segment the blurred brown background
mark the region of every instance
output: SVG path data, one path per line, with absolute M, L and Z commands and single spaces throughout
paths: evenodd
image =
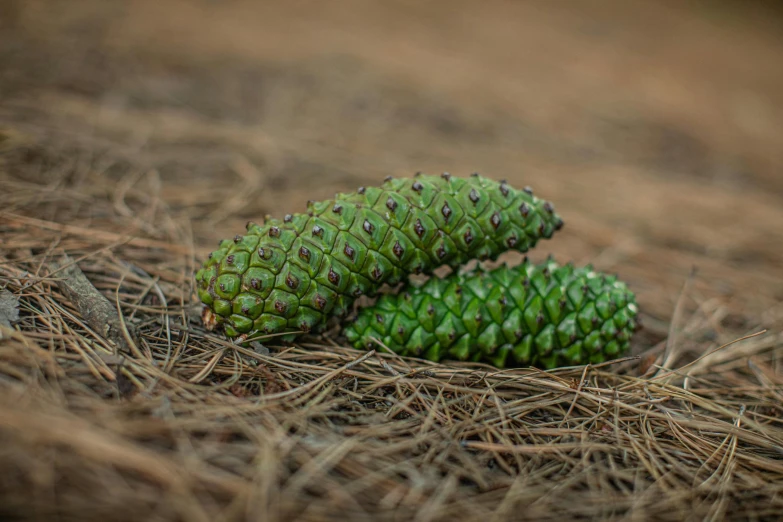
M 621 274 L 637 292 L 647 315 L 664 330 L 692 267 L 698 269 L 684 300 L 692 310 L 720 301 L 721 316 L 748 330 L 780 318 L 783 282 L 783 11 L 758 2 L 603 1 L 599 2 L 403 1 L 280 2 L 186 0 L 109 2 L 102 0 L 4 0 L 0 5 L 0 123 L 5 141 L 26 144 L 26 156 L 12 165 L 5 183 L 32 184 L 110 200 L 119 186 L 136 191 L 125 207 L 138 215 L 135 233 L 167 239 L 157 206 L 188 230 L 201 257 L 220 239 L 241 231 L 246 220 L 303 210 L 305 202 L 419 170 L 466 175 L 473 171 L 520 186 L 528 185 L 555 204 L 567 223 L 563 233 L 537 247 L 535 259 L 550 253 Z M 87 204 L 78 210 L 84 226 L 100 223 L 99 211 Z M 41 209 L 38 218 L 57 221 L 62 203 Z

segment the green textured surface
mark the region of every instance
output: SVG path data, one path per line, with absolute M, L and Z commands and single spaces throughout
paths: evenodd
M 494 259 L 505 250 L 528 251 L 540 238 L 549 238 L 563 223 L 550 203 L 535 197 L 530 189 L 517 190 L 507 185 L 476 175 L 462 179 L 445 174 L 440 176 L 421 175 L 405 179 L 387 178 L 381 187 L 361 188 L 355 193 L 337 195 L 334 200 L 308 203 L 308 212 L 269 220 L 262 226 L 248 222 L 246 235 L 222 241 L 196 275 L 198 297 L 212 309 L 229 337 L 258 333 L 304 332 L 316 330 L 331 316 L 344 316 L 358 295 L 373 295 L 383 283 L 396 284 L 410 273 L 429 273 L 440 265 L 458 266 L 474 258 Z
M 433 277 L 421 286 L 408 285 L 396 295 L 383 295 L 374 306 L 361 309 L 355 321 L 345 326 L 344 332 L 351 344 L 360 349 L 372 347 L 374 338 L 401 355 L 422 357 L 435 361 L 450 359 L 487 362 L 499 367 L 530 365 L 546 368 L 600 362 L 617 357 L 628 349 L 630 338 L 637 324 L 637 308 L 634 294 L 617 277 L 594 272 L 591 267 L 575 268 L 571 265 L 561 266 L 551 259 L 537 266 L 527 260 L 513 268 L 503 265 L 491 271 L 477 270 L 469 274 L 454 274 L 442 279 Z

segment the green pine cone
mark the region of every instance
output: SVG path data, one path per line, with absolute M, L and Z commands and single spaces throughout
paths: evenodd
M 445 174 L 441 176 L 418 175 L 412 179 L 388 179 L 378 188 L 361 188 L 355 193 L 338 195 L 332 200 L 309 203 L 307 214 L 286 215 L 283 220 L 270 219 L 262 226 L 248 222 L 246 235 L 223 241 L 195 276 L 199 298 L 211 309 L 229 337 L 255 333 L 309 332 L 321 328 L 330 316 L 344 316 L 358 295 L 373 295 L 384 283 L 396 284 L 410 273 L 429 273 L 440 265 L 458 266 L 473 258 L 494 259 L 505 250 L 527 251 L 541 238 L 549 238 L 563 223 L 551 204 L 535 197 L 530 189 L 521 190 L 478 176 L 459 178 Z
M 527 260 L 512 269 L 504 265 L 490 271 L 477 270 L 469 274 L 452 274 L 444 278 L 432 277 L 420 287 L 410 284 L 396 295 L 382 295 L 374 306 L 361 309 L 355 321 L 345 326 L 344 332 L 351 344 L 360 349 L 371 347 L 373 337 L 402 356 L 420 356 L 435 361 L 450 359 L 488 362 L 500 368 L 527 365 L 549 368 L 599 362 L 616 357 L 628 349 L 630 338 L 637 324 L 637 307 L 634 294 L 616 277 L 593 272 L 592 267 L 575 268 L 571 265 L 559 266 L 551 259 L 536 266 Z

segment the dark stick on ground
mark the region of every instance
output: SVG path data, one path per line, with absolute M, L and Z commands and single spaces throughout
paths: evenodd
M 75 305 L 83 318 L 92 329 L 115 344 L 121 353 L 131 353 L 131 348 L 128 338 L 137 344 L 139 338 L 138 331 L 135 326 L 122 320 L 118 313 L 116 306 L 97 290 L 75 262 L 65 255 L 62 261 L 53 265 L 52 270 L 57 271 L 58 287 L 68 300 Z

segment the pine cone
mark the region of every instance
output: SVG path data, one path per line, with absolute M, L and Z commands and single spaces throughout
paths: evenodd
M 444 173 L 441 177 L 420 175 L 412 179 L 387 179 L 380 188 L 361 188 L 355 193 L 337 195 L 334 200 L 309 203 L 307 214 L 286 215 L 283 220 L 271 219 L 262 226 L 248 222 L 246 235 L 221 242 L 219 250 L 213 252 L 196 275 L 198 297 L 213 311 L 229 337 L 255 333 L 307 332 L 319 329 L 330 316 L 344 316 L 357 296 L 375 294 L 384 283 L 396 284 L 410 273 L 429 273 L 440 265 L 458 266 L 473 258 L 494 259 L 505 250 L 528 251 L 540 238 L 549 238 L 563 223 L 551 204 L 535 197 L 530 189 L 515 190 L 504 182 L 498 183 L 476 175 L 469 178 L 456 178 Z
M 469 274 L 452 274 L 442 279 L 433 277 L 421 286 L 408 285 L 398 295 L 382 295 L 374 306 L 361 309 L 355 321 L 346 325 L 343 331 L 350 343 L 360 349 L 373 346 L 373 337 L 400 355 L 420 356 L 435 361 L 451 359 L 489 362 L 498 367 L 529 365 L 547 368 L 600 362 L 617 356 L 629 348 L 629 341 L 637 323 L 637 308 L 634 294 L 615 277 L 594 272 L 591 267 L 575 268 L 571 265 L 559 266 L 551 259 L 536 266 L 527 260 L 513 268 L 503 265 L 491 271 L 477 270 Z

